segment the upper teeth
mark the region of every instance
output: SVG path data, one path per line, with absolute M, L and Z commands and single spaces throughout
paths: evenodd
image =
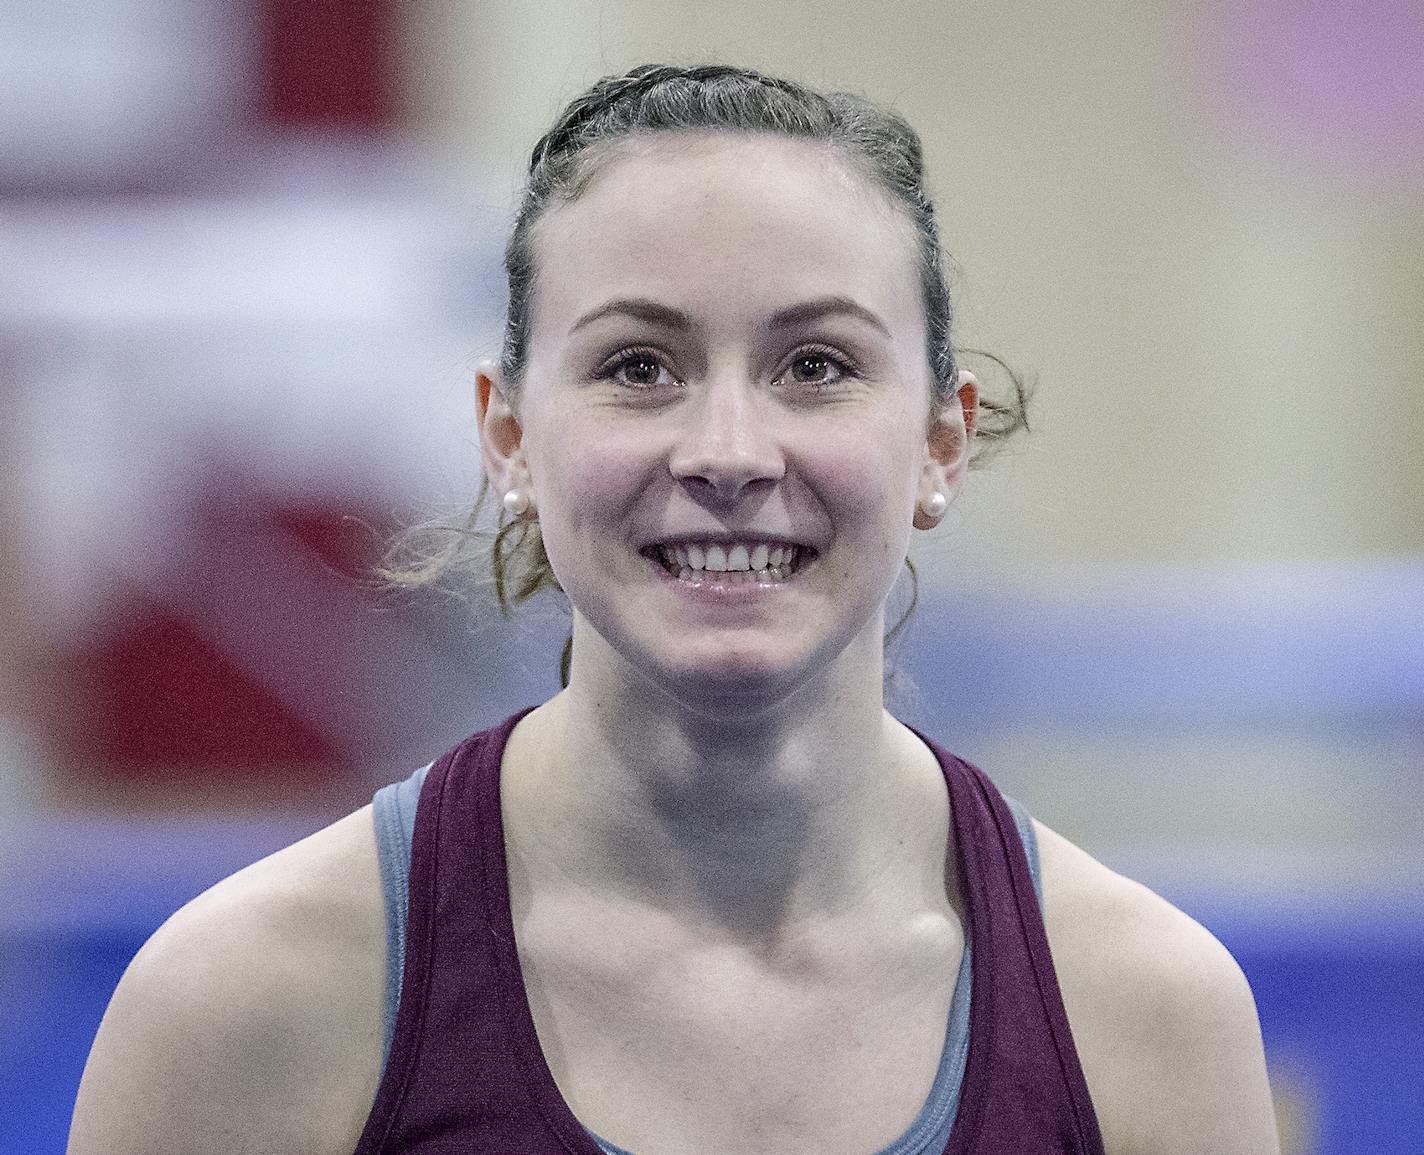
M 677 567 L 718 572 L 737 571 L 758 571 L 791 563 L 797 554 L 797 546 L 790 544 L 769 546 L 765 543 L 729 544 L 721 543 L 662 545 L 659 550 L 664 559 Z

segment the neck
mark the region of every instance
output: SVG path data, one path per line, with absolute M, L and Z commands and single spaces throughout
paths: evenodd
M 690 710 L 668 696 L 628 680 L 598 678 L 593 693 L 576 677 L 570 688 L 527 717 L 514 732 L 506 755 L 505 820 L 545 877 L 629 898 L 738 941 L 772 943 L 805 927 L 915 891 L 943 894 L 947 811 L 942 778 L 928 750 L 882 708 L 877 635 L 873 661 L 835 663 L 860 683 L 809 687 L 757 712 Z M 874 679 L 872 692 L 866 692 L 866 666 Z

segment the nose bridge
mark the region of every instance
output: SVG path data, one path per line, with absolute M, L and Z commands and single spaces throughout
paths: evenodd
M 710 374 L 699 391 L 698 403 L 687 407 L 685 424 L 671 465 L 674 473 L 681 478 L 699 477 L 722 493 L 733 495 L 752 480 L 779 478 L 784 470 L 774 424 L 766 410 L 766 395 L 747 374 L 730 368 Z

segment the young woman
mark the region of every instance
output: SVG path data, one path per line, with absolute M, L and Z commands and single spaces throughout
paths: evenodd
M 144 947 L 119 986 L 90 1056 L 72 1125 L 71 1155 L 189 1152 L 535 1152 L 1176 1153 L 1263 1155 L 1277 1146 L 1253 998 L 1237 966 L 1210 934 L 1153 894 L 1108 870 L 1003 799 L 984 775 L 894 719 L 882 705 L 884 608 L 914 530 L 932 530 L 960 489 L 977 438 L 1014 424 L 955 363 L 934 210 L 923 192 L 919 140 L 902 120 L 865 102 L 737 69 L 648 67 L 602 81 L 571 104 L 537 148 L 507 261 L 511 299 L 502 359 L 478 372 L 478 413 L 487 478 L 504 500 L 501 575 L 530 589 L 557 581 L 574 608 L 567 686 L 551 700 L 470 739 L 363 810 L 228 879 L 180 911 Z

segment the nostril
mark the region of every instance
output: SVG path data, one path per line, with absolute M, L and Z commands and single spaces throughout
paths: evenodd
M 758 482 L 773 483 L 785 475 L 785 465 L 780 453 L 770 445 L 704 443 L 685 447 L 683 452 L 674 455 L 668 465 L 674 477 L 700 495 L 721 498 L 737 495 L 750 484 Z
M 753 472 L 732 473 L 728 471 L 709 472 L 681 476 L 679 480 L 694 499 L 704 504 L 728 505 L 750 494 L 769 492 L 778 482 L 779 476 L 769 476 Z

